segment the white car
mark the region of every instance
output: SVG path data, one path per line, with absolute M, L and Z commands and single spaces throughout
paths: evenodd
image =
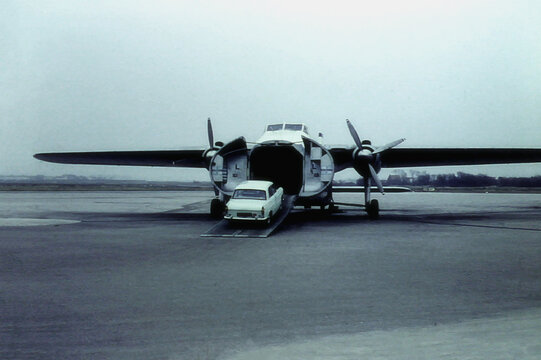
M 252 180 L 243 182 L 236 187 L 232 197 L 226 205 L 225 214 L 224 218 L 231 221 L 263 221 L 269 224 L 273 216 L 277 214 L 281 207 L 283 194 L 283 190 L 281 187 L 277 188 L 271 181 L 265 181 Z

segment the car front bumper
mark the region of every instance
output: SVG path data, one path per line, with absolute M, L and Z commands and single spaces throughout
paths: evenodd
M 227 213 L 224 217 L 224 219 L 228 220 L 241 221 L 266 221 L 270 218 L 269 217 L 265 215 L 261 215 L 260 213 L 248 212 L 237 212 L 233 213 Z

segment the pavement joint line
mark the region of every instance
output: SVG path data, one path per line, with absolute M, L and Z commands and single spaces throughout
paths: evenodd
M 482 228 L 502 229 L 505 230 L 513 230 L 530 231 L 541 232 L 541 229 L 530 228 L 514 227 L 499 226 L 493 225 L 470 224 L 458 223 L 443 223 L 431 221 L 418 220 L 414 222 L 438 225 L 451 226 L 477 227 Z

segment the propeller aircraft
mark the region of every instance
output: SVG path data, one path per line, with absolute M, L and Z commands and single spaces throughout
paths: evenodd
M 518 163 L 541 162 L 541 149 L 505 148 L 395 148 L 406 139 L 398 139 L 382 146 L 373 146 L 369 140 L 362 140 L 351 122 L 345 121 L 355 145 L 328 147 L 322 144 L 320 138 L 316 139 L 310 136 L 306 125 L 297 123 L 280 123 L 266 126 L 264 133 L 255 143 L 249 143 L 241 136 L 225 144 L 219 140 L 215 142 L 210 117 L 207 121 L 209 146 L 205 148 L 158 151 L 121 151 L 42 153 L 33 155 L 37 159 L 50 162 L 72 164 L 115 165 L 205 168 L 209 173 L 216 197 L 212 200 L 210 211 L 213 216 L 218 218 L 222 216 L 226 203 L 233 193 L 237 185 L 247 180 L 267 180 L 284 189 L 284 193 L 294 197 L 294 204 L 307 207 L 316 206 L 334 208 L 333 189 L 332 183 L 334 174 L 348 168 L 353 168 L 364 180 L 364 206 L 369 218 L 379 217 L 379 202 L 371 197 L 372 184 L 382 193 L 386 191 L 378 175 L 381 168 Z

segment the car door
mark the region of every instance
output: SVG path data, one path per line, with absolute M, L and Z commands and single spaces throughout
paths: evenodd
M 268 191 L 269 195 L 270 209 L 272 210 L 273 214 L 276 214 L 279 206 L 277 203 L 277 198 L 278 198 L 275 186 L 274 185 L 270 185 Z

